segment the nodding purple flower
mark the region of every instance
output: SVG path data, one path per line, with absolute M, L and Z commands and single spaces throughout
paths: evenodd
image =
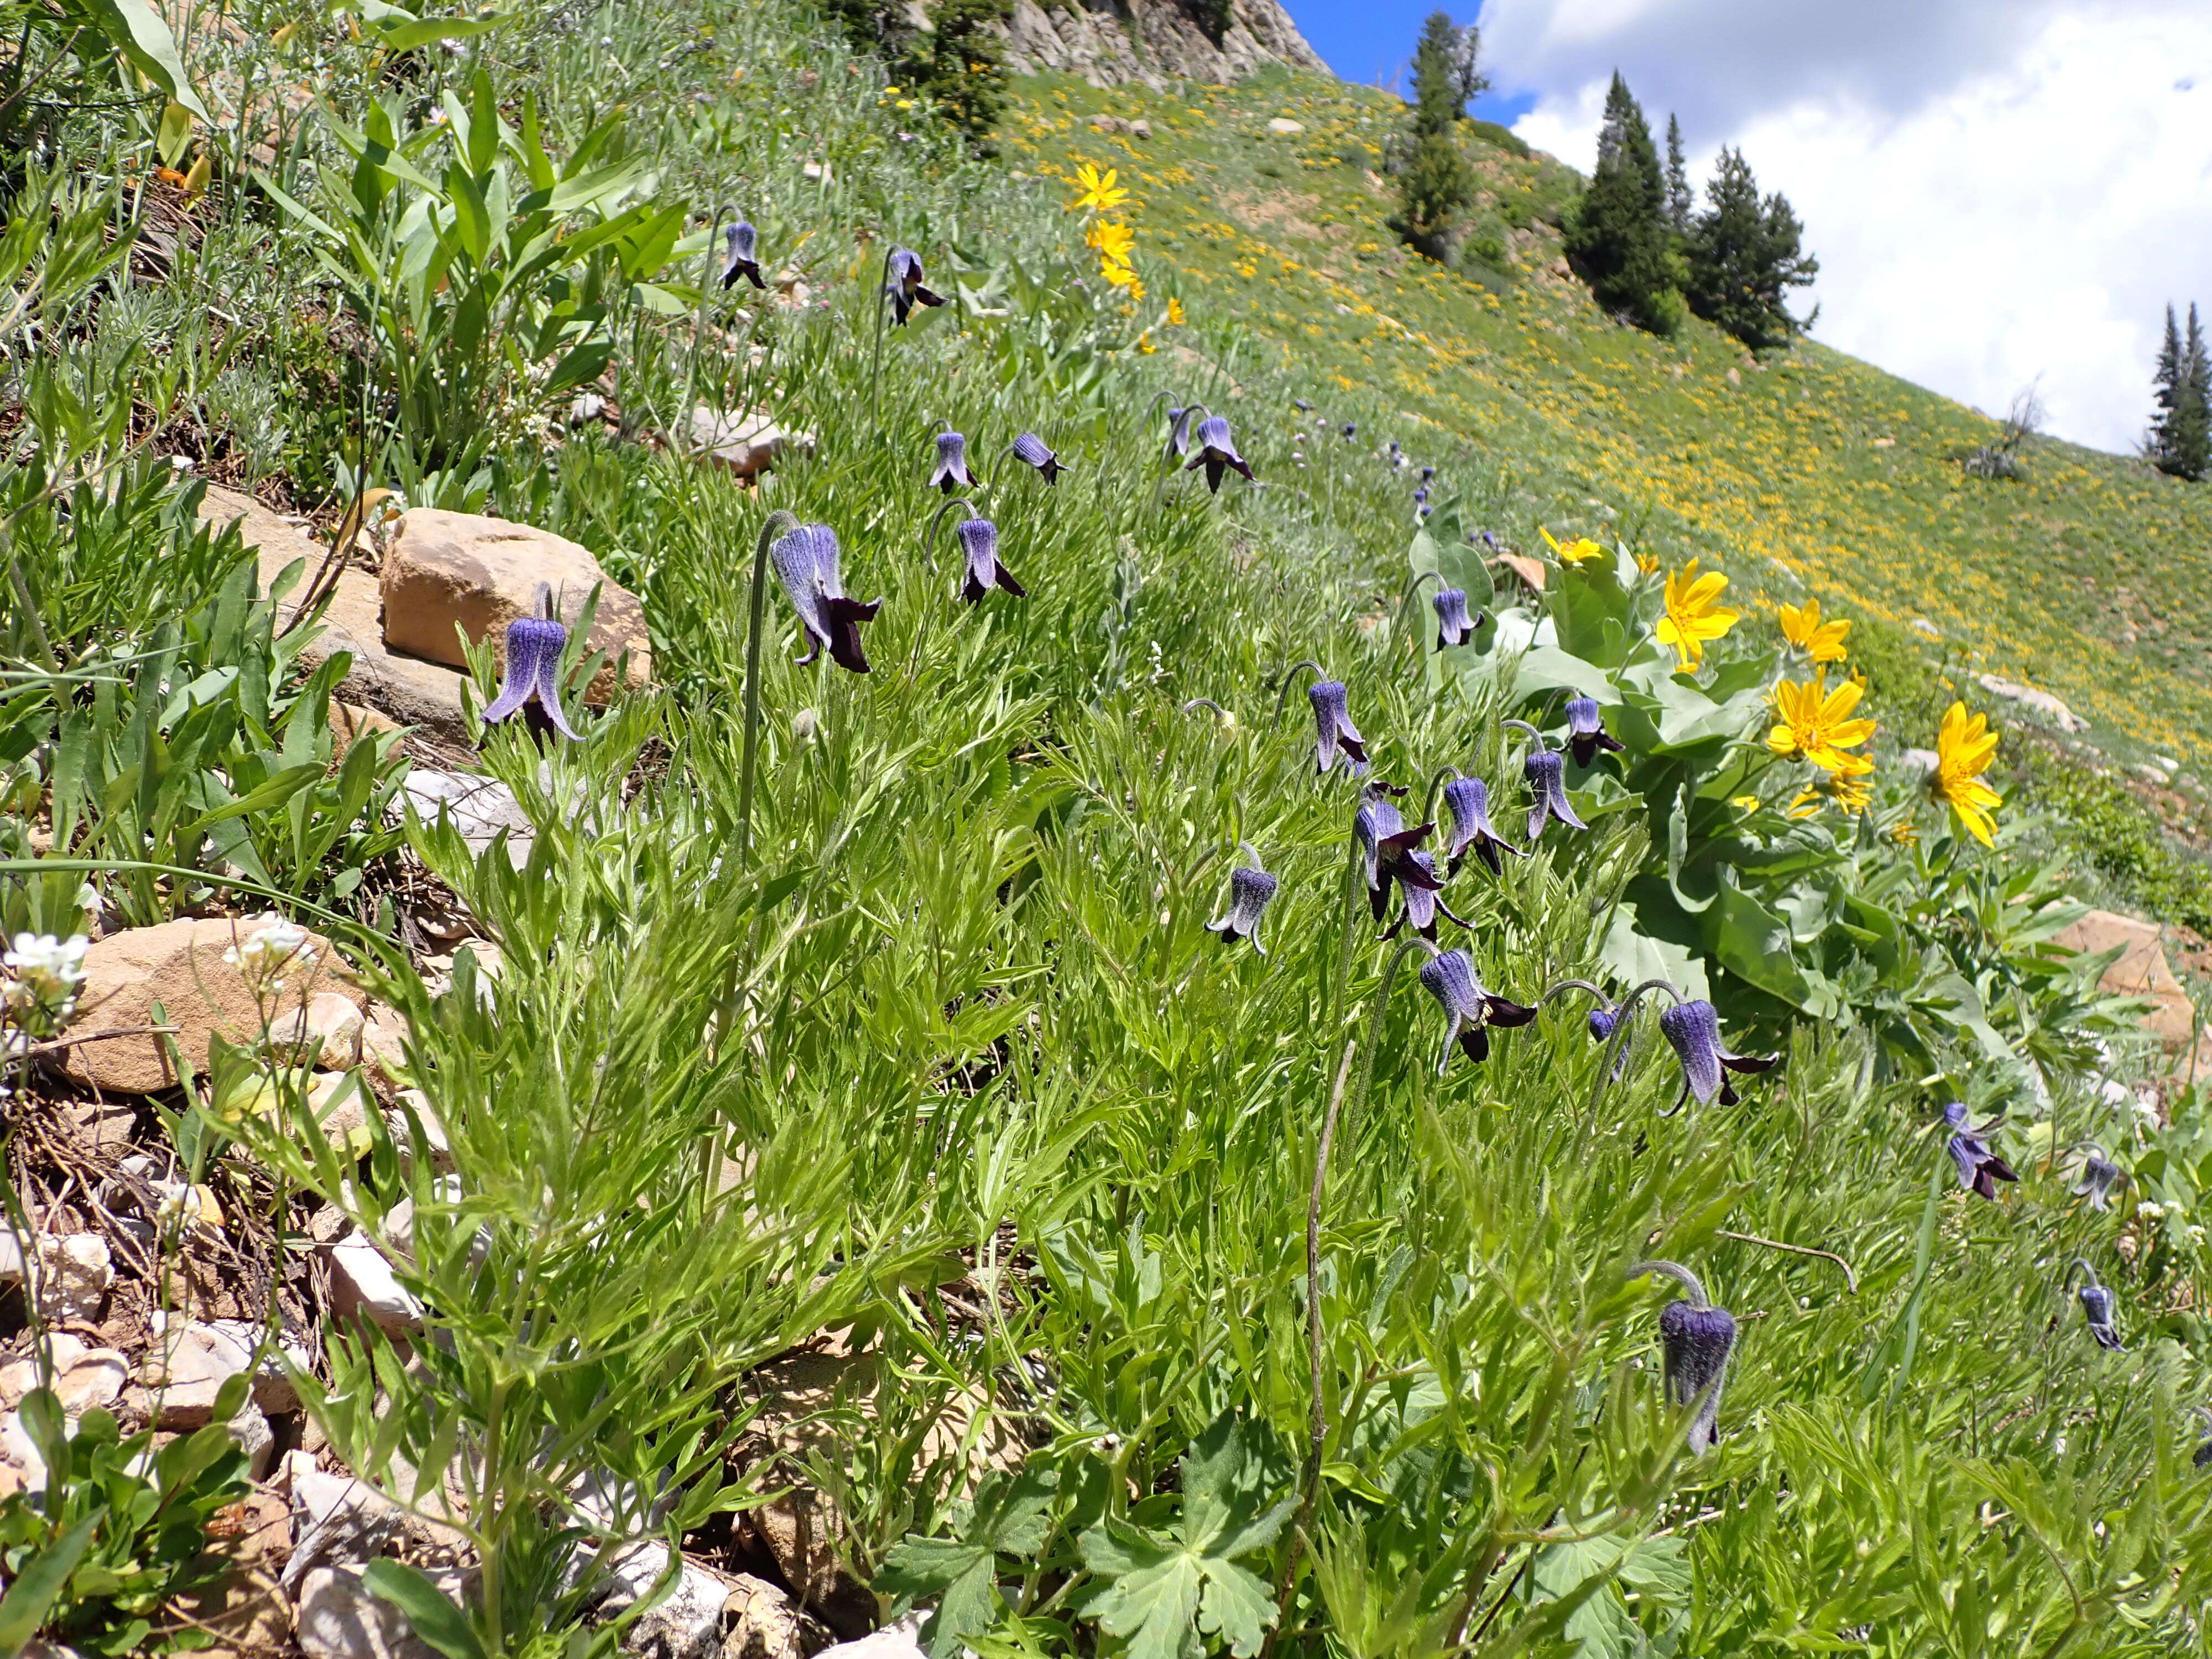
M 1253 477 L 1252 471 L 1237 450 L 1226 418 L 1210 415 L 1198 424 L 1194 436 L 1200 453 L 1186 463 L 1185 471 L 1205 467 L 1210 493 L 1218 493 L 1224 471 L 1232 468 L 1249 482 Z
M 505 722 L 534 700 L 552 727 L 572 742 L 580 738 L 567 720 L 561 701 L 558 668 L 568 637 L 566 627 L 550 615 L 518 617 L 509 623 L 505 631 L 505 657 L 501 690 L 482 715 L 486 726 Z M 550 589 L 540 584 L 539 608 L 550 612 Z
M 1424 465 L 1420 469 L 1420 480 L 1425 486 L 1432 480 L 1436 474 L 1437 469 L 1434 465 Z
M 720 285 L 725 291 L 733 287 L 741 276 L 748 279 L 756 289 L 765 289 L 765 285 L 756 257 L 757 229 L 750 222 L 739 219 L 727 228 L 726 260 Z
M 965 437 L 961 433 L 948 429 L 935 435 L 937 461 L 928 482 L 948 495 L 963 488 L 974 488 L 975 481 L 965 459 Z
M 1529 753 L 1524 763 L 1525 777 L 1533 797 L 1528 821 L 1528 837 L 1532 843 L 1538 839 L 1547 821 L 1554 817 L 1575 830 L 1589 827 L 1576 815 L 1567 796 L 1564 783 L 1565 757 L 1560 753 L 1538 746 Z
M 1711 1303 L 1696 1275 L 1677 1263 L 1652 1261 L 1630 1270 L 1631 1279 L 1656 1272 L 1675 1279 L 1689 1294 L 1662 1309 L 1659 1322 L 1665 1382 L 1669 1396 L 1678 1407 L 1697 1408 L 1686 1441 L 1692 1455 L 1701 1455 L 1717 1443 L 1718 1409 L 1738 1327 L 1728 1310 Z
M 1480 540 L 1493 550 L 1497 550 L 1499 544 L 1494 532 L 1486 530 L 1480 533 Z
M 1354 438 L 1358 429 L 1356 422 L 1346 422 L 1342 427 L 1341 433 L 1343 439 L 1348 441 Z
M 2114 1323 L 2115 1298 L 2110 1289 L 2094 1282 L 2081 1285 L 2077 1292 L 2092 1335 L 2100 1346 L 2110 1350 L 2119 1351 L 2124 1346 Z
M 1430 492 L 1425 484 L 1417 487 L 1412 497 L 1417 505 L 1426 504 Z
M 1310 402 L 1298 398 L 1293 398 L 1291 402 L 1294 408 L 1303 413 L 1310 413 L 1314 407 Z
M 977 603 L 994 585 L 1018 598 L 1026 596 L 1026 590 L 999 561 L 997 556 L 998 532 L 988 519 L 973 518 L 957 523 L 954 532 L 965 556 L 967 568 L 961 597 L 970 605 Z
M 1355 776 L 1365 774 L 1368 760 L 1364 741 L 1348 718 L 1346 688 L 1339 681 L 1322 681 L 1310 685 L 1309 696 L 1317 724 L 1316 771 L 1324 775 L 1335 767 L 1340 750 L 1346 767 Z
M 1462 589 L 1445 587 L 1432 594 L 1431 603 L 1438 619 L 1438 649 L 1463 644 L 1470 641 L 1481 618 L 1469 614 L 1468 596 Z
M 844 595 L 839 568 L 840 550 L 836 533 L 827 525 L 801 525 L 771 544 L 769 558 L 808 635 L 811 648 L 797 661 L 801 667 L 813 663 L 825 647 L 835 662 L 854 673 L 871 672 L 861 647 L 857 624 L 873 620 L 883 601 L 860 603 Z
M 2093 1145 L 2087 1150 L 2080 1176 L 2070 1189 L 2072 1195 L 2085 1199 L 2090 1208 L 2102 1212 L 2111 1208 L 2110 1195 L 2123 1175 L 2118 1166 L 2104 1157 L 2101 1149 Z
M 1453 825 L 1446 846 L 1450 872 L 1455 874 L 1468 851 L 1473 850 L 1495 875 L 1502 873 L 1501 852 L 1522 856 L 1522 850 L 1502 840 L 1488 816 L 1486 786 L 1480 777 L 1457 777 L 1445 786 L 1442 795 Z
M 2212 1411 L 2200 1406 L 2195 1408 L 2200 1418 L 2206 1426 L 2204 1435 L 2192 1457 L 2193 1467 L 2200 1471 L 2212 1466 Z
M 1015 457 L 1036 470 L 1048 485 L 1054 484 L 1058 474 L 1068 469 L 1058 459 L 1056 453 L 1035 434 L 1023 433 L 1015 439 L 1011 447 Z
M 1577 696 L 1565 705 L 1569 729 L 1568 747 L 1578 768 L 1588 768 L 1598 752 L 1621 752 L 1626 746 L 1605 731 L 1599 703 L 1589 696 Z
M 1455 1042 L 1470 1059 L 1479 1063 L 1486 1060 L 1489 1054 L 1488 1026 L 1515 1027 L 1527 1024 L 1535 1018 L 1537 1010 L 1487 993 L 1476 975 L 1471 957 L 1464 949 L 1440 952 L 1423 963 L 1419 979 L 1448 1015 L 1448 1026 L 1437 1069 L 1440 1077 L 1448 1070 Z
M 924 285 L 924 269 L 919 255 L 910 250 L 894 247 L 888 258 L 886 291 L 891 300 L 896 325 L 905 325 L 914 306 L 940 307 L 946 301 Z
M 1434 510 L 1425 503 L 1417 506 L 1417 520 L 1425 525 Z
M 1442 902 L 1434 861 L 1430 853 L 1408 846 L 1402 856 L 1402 861 L 1391 871 L 1402 890 L 1402 908 L 1400 916 L 1386 931 L 1384 938 L 1394 938 L 1409 921 L 1417 933 L 1433 943 L 1437 936 L 1437 916 L 1439 912 L 1470 933 L 1474 926 Z
M 1162 460 L 1170 462 L 1188 455 L 1192 427 L 1198 412 L 1197 405 L 1183 407 L 1170 407 L 1167 411 L 1170 425 L 1170 433 Z
M 1735 1104 L 1738 1097 L 1724 1073 L 1758 1074 L 1773 1068 L 1779 1057 L 1742 1055 L 1729 1051 L 1721 1044 L 1717 1012 L 1711 1001 L 1700 999 L 1679 1002 L 1660 1015 L 1660 1029 L 1679 1056 L 1683 1070 L 1685 1095 L 1693 1095 L 1701 1105 L 1710 1103 L 1717 1091 L 1722 1105 Z
M 1266 908 L 1279 890 L 1279 878 L 1258 866 L 1256 853 L 1252 867 L 1237 866 L 1231 872 L 1230 905 L 1225 914 L 1206 926 L 1229 943 L 1245 938 L 1250 939 L 1256 953 L 1264 957 L 1267 953 L 1259 941 L 1258 932 Z
M 1970 1124 L 1968 1109 L 1962 1103 L 1952 1102 L 1943 1109 L 1943 1120 L 1953 1132 L 1945 1148 L 1956 1166 L 1961 1187 L 1994 1202 L 1996 1181 L 2016 1182 L 2019 1176 L 2004 1161 L 1991 1152 L 1985 1138 L 1994 1122 L 1976 1128 Z
M 1588 1031 L 1594 1041 L 1603 1043 L 1610 1041 L 1623 1019 L 1623 1010 L 1620 1005 L 1607 1005 L 1592 1010 L 1587 1017 Z M 1614 1058 L 1611 1076 L 1616 1082 L 1626 1070 L 1633 1042 L 1633 1029 L 1623 1038 Z
M 1396 792 L 1392 786 L 1377 782 L 1365 787 L 1354 821 L 1354 836 L 1363 851 L 1364 873 L 1372 915 L 1378 923 L 1386 916 L 1392 882 L 1431 892 L 1440 886 L 1431 862 L 1425 858 L 1417 862 L 1412 855 L 1435 826 L 1426 823 L 1409 830 L 1387 794 Z
M 1405 458 L 1397 440 L 1391 440 L 1388 447 L 1389 461 L 1394 469 L 1402 467 L 1405 462 Z

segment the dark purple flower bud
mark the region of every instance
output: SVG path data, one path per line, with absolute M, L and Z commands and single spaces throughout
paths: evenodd
M 1346 690 L 1341 682 L 1324 681 L 1310 685 L 1309 696 L 1317 723 L 1316 761 L 1318 772 L 1325 775 L 1335 767 L 1340 750 L 1347 768 L 1355 776 L 1364 775 L 1367 768 L 1367 754 L 1364 740 L 1348 718 Z
M 800 525 L 770 545 L 769 556 L 778 578 L 797 611 L 811 645 L 799 665 L 812 664 L 825 647 L 838 665 L 859 674 L 871 672 L 860 645 L 857 624 L 874 619 L 882 601 L 859 603 L 844 595 L 839 568 L 840 551 L 836 534 L 827 525 Z
M 1314 406 L 1304 399 L 1295 398 L 1291 400 L 1293 407 L 1303 413 L 1309 413 L 1312 411 Z
M 1765 1073 L 1777 1064 L 1778 1057 L 1741 1055 L 1729 1051 L 1721 1044 L 1717 1011 L 1709 1000 L 1696 1000 L 1680 1002 L 1662 1013 L 1659 1023 L 1662 1033 L 1677 1053 L 1683 1068 L 1686 1094 L 1693 1095 L 1701 1104 L 1710 1103 L 1717 1091 L 1723 1105 L 1734 1104 L 1738 1098 L 1723 1072 L 1753 1074 Z
M 1389 458 L 1391 465 L 1395 469 L 1403 466 L 1405 457 L 1397 441 L 1393 440 L 1389 442 Z
M 1056 455 L 1036 434 L 1024 433 L 1018 436 L 1012 446 L 1012 453 L 1019 459 L 1036 470 L 1048 485 L 1054 483 L 1059 473 L 1067 470 Z
M 1659 1319 L 1665 1381 L 1670 1396 L 1678 1407 L 1697 1408 L 1686 1443 L 1692 1455 L 1700 1455 L 1716 1444 L 1721 1395 L 1738 1327 L 1724 1308 L 1705 1304 L 1701 1296 L 1696 1302 L 1682 1298 L 1666 1304 Z
M 2099 1284 L 2090 1283 L 2079 1287 L 2078 1294 L 2091 1334 L 2099 1345 L 2109 1350 L 2120 1351 L 2124 1346 L 2114 1322 L 2115 1301 L 2112 1290 Z
M 1481 542 L 1494 550 L 1499 546 L 1495 533 L 1486 530 L 1480 536 Z
M 1194 437 L 1200 452 L 1187 463 L 1185 471 L 1205 467 L 1210 492 L 1217 494 L 1224 470 L 1234 469 L 1249 482 L 1253 477 L 1252 471 L 1236 449 L 1227 419 L 1218 416 L 1210 416 L 1200 422 Z
M 1534 1018 L 1537 1010 L 1487 993 L 1476 975 L 1471 957 L 1464 949 L 1439 952 L 1424 963 L 1419 973 L 1420 981 L 1447 1014 L 1449 1024 L 1437 1073 L 1443 1076 L 1448 1067 L 1455 1042 L 1476 1063 L 1486 1060 L 1490 1050 L 1486 1026 L 1522 1026 Z
M 1230 907 L 1224 915 L 1207 924 L 1208 929 L 1229 942 L 1249 938 L 1257 954 L 1266 954 L 1256 936 L 1266 908 L 1279 890 L 1279 878 L 1261 868 L 1239 867 L 1231 870 Z
M 1985 1125 L 1978 1129 L 1970 1125 L 1968 1110 L 1963 1103 L 1953 1101 L 1943 1109 L 1944 1121 L 1954 1131 L 1947 1143 L 1947 1151 L 1956 1166 L 1961 1186 L 1993 1202 L 1996 1197 L 1996 1181 L 2017 1182 L 2018 1176 L 2003 1160 L 1990 1151 L 1985 1137 L 1994 1124 Z
M 1464 644 L 1471 639 L 1481 618 L 1470 616 L 1467 594 L 1462 589 L 1445 587 L 1432 595 L 1431 603 L 1439 622 L 1437 649 Z
M 1420 478 L 1424 486 L 1431 482 L 1436 475 L 1437 468 L 1432 465 L 1423 465 L 1420 470 Z
M 935 439 L 937 461 L 928 482 L 948 495 L 963 488 L 973 488 L 975 482 L 965 460 L 965 437 L 958 432 L 949 430 L 938 434 Z
M 1472 924 L 1454 912 L 1442 902 L 1439 882 L 1431 854 L 1409 844 L 1390 868 L 1390 878 L 1397 881 L 1402 893 L 1401 914 L 1386 932 L 1385 938 L 1395 938 L 1401 928 L 1410 923 L 1418 934 L 1433 942 L 1437 934 L 1437 915 L 1440 912 L 1464 929 L 1472 930 Z M 1425 834 L 1430 826 L 1425 826 L 1414 834 Z
M 2212 1466 L 2212 1410 L 2201 1406 L 2195 1408 L 2200 1419 L 2206 1425 L 2204 1436 L 2193 1455 L 2192 1461 L 2194 1468 L 2203 1470 Z
M 733 287 L 741 276 L 748 279 L 756 289 L 764 289 L 766 286 L 757 264 L 756 252 L 757 229 L 750 222 L 740 219 L 727 228 L 726 262 L 720 282 L 724 291 Z
M 1429 490 L 1425 485 L 1420 485 L 1413 493 L 1413 501 L 1418 505 L 1426 503 L 1429 495 Z
M 483 713 L 486 725 L 502 723 L 534 700 L 552 727 L 572 741 L 579 738 L 567 721 L 561 701 L 558 667 L 568 638 L 568 630 L 559 621 L 548 617 L 518 617 L 508 623 L 505 631 L 505 659 L 501 694 Z
M 1614 1005 L 1593 1009 L 1588 1016 L 1588 1030 L 1593 1040 L 1601 1043 L 1610 1041 L 1623 1018 L 1621 1006 Z M 1624 1036 L 1614 1056 L 1611 1076 L 1616 1082 L 1626 1071 L 1633 1043 L 1633 1030 Z
M 978 603 L 994 584 L 1016 597 L 1026 597 L 1026 590 L 997 559 L 998 533 L 994 525 L 988 520 L 975 518 L 960 521 L 955 527 L 955 533 L 965 556 L 967 568 L 961 597 L 969 604 Z
M 1188 455 L 1192 426 L 1198 415 L 1197 406 L 1171 407 L 1167 410 L 1170 425 L 1170 432 L 1166 448 L 1163 457 L 1164 461 L 1172 461 Z
M 1598 751 L 1620 752 L 1626 747 L 1605 731 L 1601 709 L 1595 699 L 1579 696 L 1569 701 L 1565 707 L 1569 729 L 1568 746 L 1578 768 L 1589 768 Z
M 1502 873 L 1501 852 L 1522 856 L 1522 850 L 1502 840 L 1487 812 L 1486 785 L 1480 778 L 1459 777 L 1446 785 L 1442 794 L 1453 826 L 1445 848 L 1449 859 L 1449 868 L 1455 874 L 1468 852 L 1472 849 L 1495 874 Z
M 1431 516 L 1433 509 L 1430 507 L 1425 504 L 1417 507 L 1417 520 L 1421 523 L 1425 524 Z
M 927 307 L 941 307 L 945 301 L 924 285 L 924 270 L 919 256 L 909 249 L 894 248 L 888 259 L 886 292 L 891 300 L 896 325 L 904 325 L 914 306 L 917 303 Z
M 1348 441 L 1354 438 L 1358 428 L 1355 422 L 1347 422 L 1344 425 L 1341 431 L 1342 437 Z
M 2085 1158 L 2080 1177 L 2070 1189 L 2073 1195 L 2086 1199 L 2090 1208 L 2101 1212 L 2111 1208 L 2110 1196 L 2123 1176 L 2119 1167 L 2104 1158 L 2100 1149 L 2092 1146 Z
M 1530 752 L 1524 763 L 1525 776 L 1533 798 L 1528 821 L 1528 836 L 1533 844 L 1548 820 L 1555 817 L 1571 829 L 1583 830 L 1588 827 L 1575 813 L 1566 794 L 1564 781 L 1565 760 L 1562 754 L 1539 747 Z

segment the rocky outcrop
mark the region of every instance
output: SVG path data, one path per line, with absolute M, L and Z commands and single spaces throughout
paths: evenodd
M 2062 948 L 2094 956 L 2118 949 L 2121 954 L 2102 972 L 2098 988 L 2103 994 L 2146 998 L 2154 1005 L 2142 1018 L 2142 1025 L 2169 1054 L 2185 1054 L 2196 1034 L 2195 1010 L 2187 991 L 2173 973 L 2163 946 L 2162 931 L 2157 923 L 2109 911 L 2092 910 L 2059 932 L 2053 941 Z
M 1217 42 L 1200 21 L 1195 9 L 1177 0 L 1121 0 L 1096 4 L 1071 0 L 1042 7 L 1036 0 L 1017 0 L 1006 31 L 1006 68 L 1017 75 L 1054 71 L 1079 76 L 1101 88 L 1135 81 L 1157 88 L 1176 78 L 1226 84 L 1280 64 L 1328 74 L 1328 67 L 1304 38 L 1279 0 L 1231 0 L 1228 22 Z

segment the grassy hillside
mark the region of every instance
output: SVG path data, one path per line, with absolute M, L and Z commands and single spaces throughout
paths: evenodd
M 1481 144 L 1486 213 L 1473 240 L 1495 258 L 1480 281 L 1406 252 L 1385 221 L 1394 200 L 1382 168 L 1383 140 L 1402 106 L 1381 92 L 1286 71 L 1235 87 L 1099 89 L 1058 78 L 1025 82 L 1006 140 L 1018 164 L 1059 175 L 1085 161 L 1119 168 L 1142 262 L 1182 295 L 1199 324 L 1279 367 L 1331 416 L 1358 420 L 1362 454 L 1394 438 L 1419 460 L 1443 464 L 1447 487 L 1504 471 L 1512 488 L 1498 528 L 1532 545 L 1538 519 L 1557 533 L 1632 533 L 1671 563 L 1694 554 L 1774 603 L 1816 593 L 1826 606 L 1935 630 L 1934 656 L 2055 692 L 2124 753 L 2161 752 L 2202 769 L 2212 757 L 2212 489 L 2183 485 L 2136 462 L 2050 440 L 2030 441 L 2024 480 L 1994 483 L 1965 477 L 1957 459 L 1992 437 L 1996 422 L 1814 342 L 1762 363 L 1697 321 L 1670 343 L 1613 324 L 1557 269 L 1558 234 L 1545 222 L 1571 187 L 1555 162 Z M 1345 444 L 1316 438 L 1304 446 L 1315 487 L 1349 458 Z M 1097 114 L 1149 122 L 1150 139 L 1093 129 Z M 1290 442 L 1296 410 L 1255 411 Z M 1276 117 L 1303 124 L 1295 136 L 1267 132 Z

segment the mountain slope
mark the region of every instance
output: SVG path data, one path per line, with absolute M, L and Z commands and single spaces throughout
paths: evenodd
M 1498 530 L 1531 542 L 1539 515 L 1557 532 L 1632 527 L 1671 564 L 1692 555 L 1729 571 L 1736 592 L 1777 603 L 1811 592 L 1830 605 L 1933 632 L 1944 662 L 2048 689 L 2100 726 L 2100 739 L 2204 764 L 2212 760 L 2212 685 L 2204 650 L 2212 619 L 2212 491 L 2176 483 L 2134 461 L 2049 440 L 2030 440 L 2021 482 L 1970 479 L 1957 461 L 1995 434 L 1996 422 L 1814 342 L 1762 364 L 1702 323 L 1662 342 L 1604 319 L 1558 260 L 1554 216 L 1574 181 L 1550 158 L 1486 149 L 1486 219 L 1473 240 L 1495 260 L 1475 279 L 1413 257 L 1389 230 L 1384 145 L 1401 106 L 1390 95 L 1304 74 L 1273 70 L 1234 87 L 1097 89 L 1052 76 L 1027 82 L 1007 124 L 1008 154 L 1048 173 L 1089 161 L 1121 168 L 1142 270 L 1158 289 L 1172 289 L 1222 348 L 1271 353 L 1309 374 L 1322 414 L 1361 421 L 1360 449 L 1393 438 L 1463 488 L 1485 467 L 1510 471 Z M 1149 140 L 1091 126 L 1098 114 L 1148 120 Z M 1553 521 L 1561 500 L 1587 504 L 1582 522 Z M 1269 132 L 1284 118 L 1304 131 Z

